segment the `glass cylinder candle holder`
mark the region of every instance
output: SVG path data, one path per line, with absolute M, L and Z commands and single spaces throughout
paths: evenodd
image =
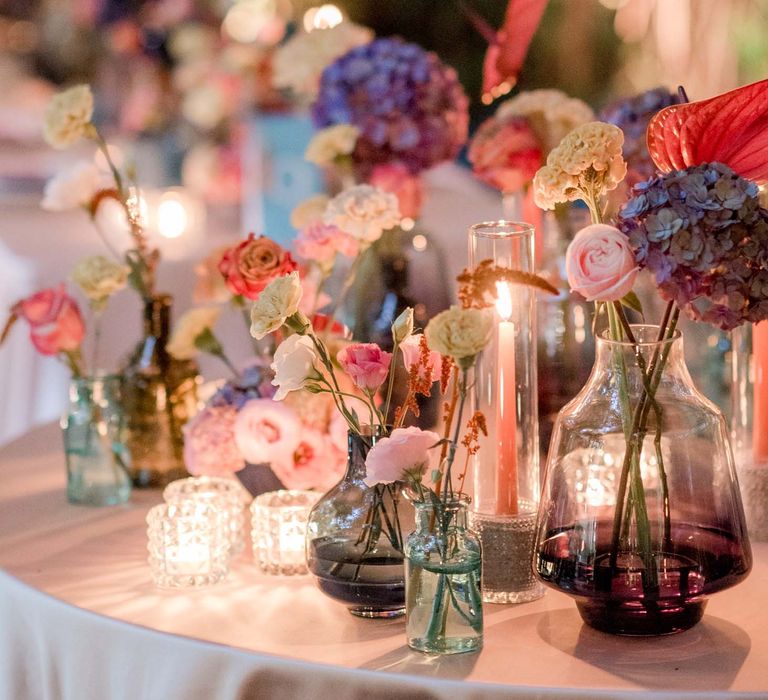
M 474 458 L 474 491 L 470 523 L 481 539 L 483 555 L 482 594 L 485 603 L 522 603 L 542 597 L 544 589 L 534 576 L 532 568 L 536 514 L 539 496 L 539 455 L 537 391 L 536 322 L 536 297 L 533 288 L 508 280 L 496 282 L 495 327 L 491 341 L 478 359 L 473 392 L 474 409 L 482 412 L 486 418 L 487 436 L 481 436 L 480 449 Z M 471 268 L 486 260 L 492 260 L 497 267 L 530 273 L 534 270 L 534 228 L 530 224 L 504 221 L 475 224 L 469 230 L 469 262 Z
M 228 573 L 230 555 L 229 546 L 228 520 L 224 511 L 216 504 L 190 500 L 181 500 L 171 503 L 163 503 L 152 508 L 147 515 L 149 563 L 154 583 L 160 587 L 177 588 L 202 586 L 216 583 L 224 579 Z
M 768 541 L 768 320 L 754 325 L 746 324 L 733 331 L 732 340 L 732 410 L 731 433 L 734 458 L 749 534 L 754 541 Z
M 274 575 L 302 575 L 308 573 L 306 557 L 306 536 L 309 513 L 322 494 L 316 492 L 296 490 L 279 490 L 258 495 L 251 505 L 253 554 L 263 572 Z
M 168 503 L 188 500 L 215 505 L 223 510 L 227 521 L 227 532 L 229 539 L 230 555 L 235 556 L 241 553 L 245 546 L 245 509 L 250 499 L 242 486 L 235 480 L 221 477 L 203 476 L 198 476 L 173 481 L 163 490 L 163 498 Z

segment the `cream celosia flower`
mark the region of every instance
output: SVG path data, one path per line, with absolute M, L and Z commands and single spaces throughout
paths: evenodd
M 541 144 L 543 153 L 547 154 L 571 131 L 578 126 L 594 119 L 594 113 L 588 105 L 579 99 L 570 97 L 560 90 L 548 89 L 524 91 L 500 104 L 495 116 L 501 120 L 513 116 L 523 116 L 527 118 Z
M 324 194 L 318 194 L 304 200 L 294 207 L 290 215 L 290 221 L 292 226 L 299 230 L 304 228 L 313 222 L 322 220 L 330 198 Z
M 290 317 L 297 313 L 302 294 L 302 287 L 298 271 L 294 271 L 288 275 L 282 276 L 275 279 L 259 294 L 251 309 L 251 319 L 252 323 L 250 332 L 253 337 L 259 340 L 280 328 L 286 321 Z
M 400 221 L 400 215 L 398 201 L 395 195 L 369 185 L 357 185 L 343 191 L 328 203 L 323 219 L 326 224 L 333 225 L 343 232 L 348 234 L 363 244 L 370 244 L 379 239 L 384 231 L 397 225 Z
M 486 309 L 463 309 L 453 305 L 449 310 L 444 311 L 431 319 L 424 331 L 429 348 L 443 355 L 452 357 L 460 366 L 465 368 L 472 365 L 476 357 L 486 346 L 490 340 L 493 326 L 493 319 L 491 313 Z
M 203 332 L 212 328 L 218 319 L 222 309 L 218 307 L 199 307 L 191 309 L 181 316 L 175 327 L 167 348 L 170 354 L 178 359 L 191 359 L 198 353 L 195 341 Z
M 41 203 L 42 208 L 49 211 L 62 211 L 88 205 L 96 194 L 102 187 L 102 181 L 103 177 L 98 167 L 91 161 L 82 160 L 75 163 L 70 167 L 53 176 L 45 185 L 43 199 Z
M 315 134 L 308 145 L 304 155 L 306 160 L 319 166 L 331 165 L 339 158 L 350 155 L 354 150 L 360 131 L 357 127 L 349 124 L 339 124 L 322 129 Z
M 374 35 L 370 29 L 346 21 L 332 28 L 317 30 L 307 33 L 300 31 L 276 50 L 273 61 L 273 82 L 276 87 L 291 89 L 295 94 L 311 100 L 317 93 L 321 75 L 324 69 L 336 59 L 356 47 L 365 44 L 372 40 Z
M 617 126 L 601 122 L 589 122 L 571 131 L 547 157 L 547 165 L 541 168 L 534 178 L 534 198 L 537 205 L 544 209 L 553 209 L 556 203 L 583 199 L 592 207 L 601 195 L 616 188 L 626 175 L 626 164 L 622 157 L 623 133 Z
M 99 310 L 103 309 L 109 297 L 126 286 L 129 269 L 125 266 L 117 263 L 101 255 L 85 257 L 78 262 L 71 272 L 71 278 L 80 288 L 89 300 L 94 309 Z
M 43 133 L 45 140 L 53 147 L 59 149 L 67 148 L 79 140 L 85 133 L 93 112 L 93 97 L 89 85 L 83 84 L 71 88 L 55 95 L 47 107 L 44 120 Z

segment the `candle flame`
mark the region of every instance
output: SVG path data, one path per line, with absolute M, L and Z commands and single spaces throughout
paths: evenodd
M 496 284 L 497 295 L 496 304 L 496 310 L 500 317 L 505 321 L 509 320 L 512 314 L 512 299 L 510 285 L 504 281 L 497 281 Z

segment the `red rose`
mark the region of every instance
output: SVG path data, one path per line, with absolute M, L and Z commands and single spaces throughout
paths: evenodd
M 288 252 L 275 242 L 262 234 L 257 239 L 252 232 L 247 239 L 224 253 L 218 267 L 232 293 L 254 300 L 272 280 L 290 273 L 298 268 Z
M 82 342 L 85 331 L 83 320 L 76 302 L 67 294 L 63 283 L 57 287 L 42 290 L 17 303 L 11 311 L 27 321 L 30 326 L 30 337 L 33 344 L 40 353 L 46 355 L 55 355 L 61 352 L 76 350 Z

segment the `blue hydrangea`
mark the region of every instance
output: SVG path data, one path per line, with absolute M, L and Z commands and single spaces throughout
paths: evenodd
M 701 165 L 651 178 L 634 186 L 631 198 L 619 212 L 619 227 L 628 237 L 640 265 L 652 272 L 663 298 L 675 301 L 690 317 L 708 322 L 727 331 L 745 322 L 756 322 L 768 318 L 768 212 L 759 205 L 757 184 L 739 176 L 721 163 L 706 163 Z
M 222 385 L 208 402 L 207 406 L 233 406 L 239 411 L 247 401 L 256 398 L 271 398 L 275 392 L 275 388 L 271 384 L 272 374 L 268 367 L 254 363 L 243 370 L 240 379 L 230 379 Z
M 440 162 L 454 158 L 467 138 L 468 122 L 468 101 L 454 70 L 444 65 L 435 54 L 396 38 L 381 38 L 349 51 L 326 68 L 322 74 L 318 96 L 312 108 L 313 121 L 318 128 L 347 123 L 357 126 L 361 133 L 352 157 L 364 177 L 375 164 L 397 161 L 404 163 L 413 174 Z

